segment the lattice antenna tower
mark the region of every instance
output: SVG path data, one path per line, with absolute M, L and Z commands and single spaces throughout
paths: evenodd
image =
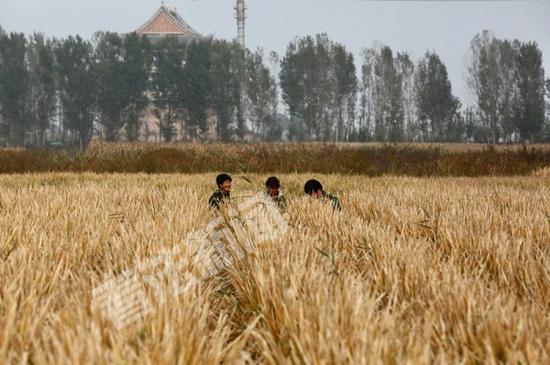
M 244 50 L 245 44 L 245 25 L 247 16 L 246 13 L 247 7 L 246 9 L 245 0 L 236 0 L 235 9 L 236 13 L 235 17 L 237 21 L 238 31 L 238 42 Z
M 243 52 L 243 57 L 245 54 L 245 33 L 246 11 L 247 9 L 245 4 L 245 0 L 236 0 L 235 8 L 236 13 L 235 17 L 237 21 L 238 31 L 238 44 L 240 45 Z M 241 93 L 240 97 L 240 101 L 242 117 L 242 123 L 246 126 L 247 116 L 247 104 L 246 97 L 247 93 L 246 82 L 246 69 L 242 76 L 240 84 Z

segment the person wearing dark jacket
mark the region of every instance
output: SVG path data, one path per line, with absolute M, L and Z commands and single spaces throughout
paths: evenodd
M 216 182 L 218 189 L 213 193 L 209 199 L 208 204 L 211 209 L 219 209 L 222 204 L 228 202 L 230 199 L 230 193 L 232 185 L 232 178 L 227 174 L 219 174 L 216 178 Z

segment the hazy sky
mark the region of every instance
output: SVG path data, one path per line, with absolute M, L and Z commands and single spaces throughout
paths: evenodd
M 492 30 L 498 37 L 526 41 L 536 41 L 543 52 L 545 69 L 550 76 L 550 1 L 378 1 L 356 0 L 247 0 L 248 11 L 247 28 L 247 47 L 252 48 L 261 47 L 268 51 L 284 52 L 289 41 L 299 36 L 324 32 L 332 39 L 345 45 L 359 58 L 361 49 L 372 45 L 376 40 L 392 47 L 393 51 L 407 51 L 415 60 L 421 57 L 428 49 L 436 51 L 447 65 L 454 92 L 466 104 L 472 103 L 465 84 L 466 66 L 468 60 L 469 42 L 474 35 L 484 29 Z M 0 25 L 4 30 L 28 33 L 38 31 L 50 36 L 61 37 L 76 33 L 88 39 L 95 31 L 104 30 L 123 32 L 133 31 L 149 19 L 161 4 L 161 0 L 0 0 Z M 166 5 L 175 6 L 180 14 L 190 25 L 203 34 L 214 34 L 217 38 L 233 39 L 236 35 L 236 23 L 234 19 L 234 0 L 167 0 Z

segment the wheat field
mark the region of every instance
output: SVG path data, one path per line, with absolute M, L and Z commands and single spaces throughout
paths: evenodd
M 302 174 L 279 175 L 290 206 L 284 216 L 290 228 L 285 233 L 262 243 L 233 265 L 175 295 L 167 281 L 164 300 L 152 300 L 152 311 L 127 327 L 119 328 L 92 304 L 94 287 L 168 248 L 186 252 L 185 237 L 204 228 L 213 217 L 205 204 L 214 186 L 215 174 L 181 175 L 110 174 L 56 174 L 0 175 L 0 364 L 234 364 L 255 363 L 278 364 L 363 364 L 495 363 L 550 364 L 550 171 L 546 169 L 526 177 L 431 178 L 316 175 L 326 189 L 340 198 L 342 212 L 303 196 L 302 185 L 311 176 Z M 267 175 L 233 175 L 235 200 L 260 189 Z

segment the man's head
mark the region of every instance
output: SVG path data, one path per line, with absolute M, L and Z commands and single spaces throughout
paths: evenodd
M 232 178 L 227 174 L 219 174 L 216 178 L 216 183 L 218 187 L 221 191 L 229 192 L 231 190 L 232 182 Z
M 304 186 L 304 192 L 314 198 L 319 198 L 323 192 L 323 188 L 321 184 L 318 180 L 312 179 L 306 182 Z
M 275 197 L 279 194 L 280 183 L 277 177 L 273 176 L 267 179 L 265 183 L 267 192 L 270 196 Z

